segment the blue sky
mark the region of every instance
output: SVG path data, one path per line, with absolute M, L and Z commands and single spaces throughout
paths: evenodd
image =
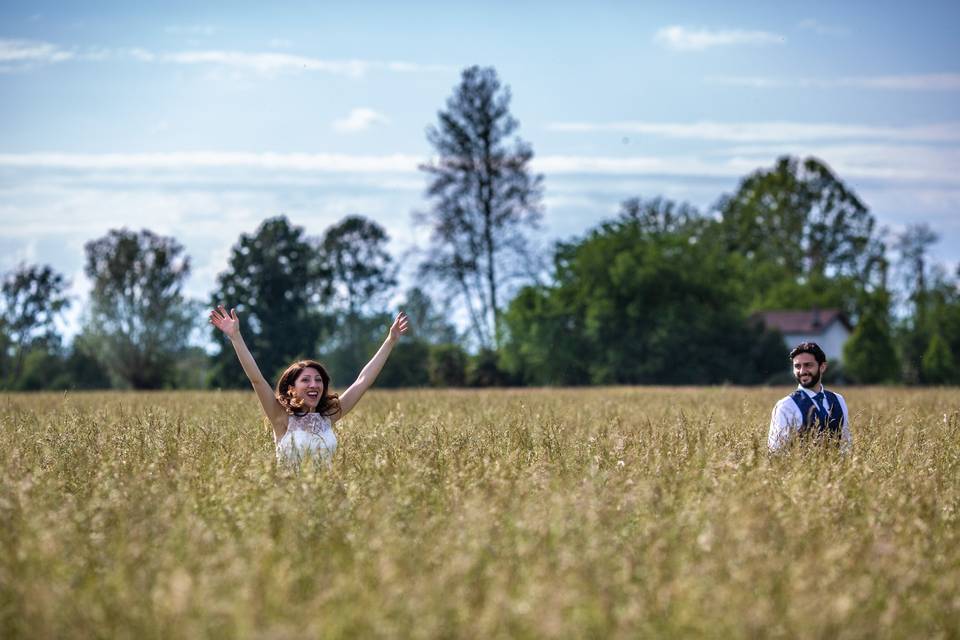
M 423 133 L 456 85 L 461 69 L 472 64 L 494 66 L 513 94 L 512 111 L 521 122 L 520 135 L 535 148 L 535 168 L 545 174 L 545 239 L 568 238 L 617 213 L 618 203 L 631 196 L 664 196 L 706 208 L 747 174 L 785 153 L 820 156 L 865 200 L 880 224 L 895 232 L 908 224 L 926 222 L 941 236 L 933 256 L 953 268 L 960 259 L 960 3 L 635 3 L 491 2 L 460 6 L 455 3 L 163 3 L 148 9 L 136 3 L 6 2 L 0 6 L 0 271 L 24 261 L 51 264 L 70 278 L 79 301 L 90 287 L 82 273 L 84 243 L 115 227 L 148 228 L 180 239 L 193 261 L 188 294 L 206 299 L 240 232 L 252 232 L 265 217 L 284 213 L 314 236 L 351 212 L 369 216 L 387 227 L 395 254 L 426 241 L 426 230 L 411 227 L 411 212 L 424 208 L 424 178 L 415 167 L 431 153 Z

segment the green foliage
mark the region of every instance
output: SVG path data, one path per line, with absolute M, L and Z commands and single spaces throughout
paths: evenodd
M 381 388 L 414 387 L 427 387 L 430 383 L 429 371 L 430 363 L 430 345 L 425 341 L 413 338 L 404 337 L 394 348 L 387 363 L 376 380 L 376 387 Z
M 461 346 L 454 344 L 443 344 L 430 346 L 428 365 L 428 376 L 431 385 L 437 387 L 460 387 L 466 385 L 467 354 Z
M 800 159 L 782 156 L 773 169 L 757 171 L 743 180 L 735 194 L 722 198 L 718 206 L 722 222 L 720 229 L 729 248 L 759 261 L 781 265 L 789 272 L 807 277 L 822 276 L 865 276 L 874 265 L 876 247 L 873 236 L 875 221 L 859 198 L 822 162 L 814 158 Z
M 302 357 L 314 357 L 320 337 L 332 329 L 329 317 L 323 316 L 319 310 L 330 297 L 332 286 L 330 269 L 316 259 L 316 251 L 304 234 L 303 229 L 290 224 L 285 216 L 265 220 L 253 234 L 242 234 L 232 249 L 228 269 L 219 275 L 211 304 L 223 304 L 228 308 L 235 307 L 240 317 L 244 338 L 265 377 L 272 383 L 289 363 Z M 216 387 L 244 387 L 249 384 L 229 341 L 213 327 L 210 334 L 221 349 L 214 357 L 212 385 Z
M 211 380 L 210 355 L 202 348 L 194 346 L 186 349 L 179 354 L 174 365 L 175 373 L 171 387 L 177 389 L 202 389 L 209 388 Z
M 478 345 L 485 348 L 500 347 L 500 316 L 510 283 L 518 272 L 529 272 L 533 254 L 527 233 L 536 227 L 541 215 L 542 176 L 530 174 L 529 163 L 533 156 L 532 148 L 514 135 L 520 124 L 509 112 L 510 91 L 502 87 L 494 69 L 472 66 L 463 71 L 461 81 L 447 102 L 447 108 L 438 113 L 439 124 L 428 129 L 427 136 L 439 159 L 420 166 L 430 178 L 427 194 L 433 205 L 423 219 L 432 229 L 431 244 L 420 270 L 422 275 L 442 282 L 461 302 L 469 315 L 472 333 Z
M 873 384 L 897 381 L 899 374 L 898 357 L 883 310 L 870 308 L 864 312 L 853 332 L 844 346 L 843 361 L 846 373 L 856 382 L 864 384 Z
M 327 320 L 334 328 L 319 349 L 320 357 L 329 370 L 334 386 L 344 389 L 354 381 L 362 369 L 381 345 L 386 337 L 393 318 L 387 313 L 351 316 L 345 313 L 338 315 L 333 315 Z
M 935 297 L 936 303 L 934 307 L 932 319 L 937 328 L 937 332 L 945 342 L 947 350 L 955 359 L 960 353 L 960 267 L 958 267 L 958 276 L 944 282 L 937 289 Z M 960 384 L 960 370 L 953 381 Z
M 333 295 L 331 301 L 334 309 L 351 317 L 359 316 L 363 312 L 381 313 L 396 284 L 396 268 L 386 246 L 390 239 L 382 226 L 364 217 L 353 215 L 328 228 L 319 245 L 318 260 L 330 273 L 330 285 Z
M 96 341 L 91 339 L 88 335 L 82 333 L 75 337 L 71 346 L 67 353 L 63 366 L 64 378 L 48 388 L 72 390 L 110 389 L 111 383 L 109 371 L 103 366 L 96 356 Z
M 467 365 L 465 382 L 468 386 L 477 387 L 486 387 L 505 386 L 511 384 L 511 377 L 500 366 L 498 353 L 492 350 L 482 349 L 476 354 L 469 357 Z
M 22 359 L 22 366 L 18 376 L 12 380 L 9 389 L 17 391 L 27 391 L 57 388 L 61 381 L 63 374 L 62 367 L 63 361 L 56 350 L 48 348 L 44 345 L 35 345 L 27 350 Z
M 513 300 L 505 313 L 506 345 L 501 351 L 501 365 L 514 379 L 533 385 L 555 384 L 568 386 L 589 384 L 590 343 L 583 333 L 583 320 L 574 301 L 567 299 L 573 296 L 562 296 L 557 289 L 530 286 L 523 288 Z
M 6 381 L 12 377 L 11 373 L 13 370 L 13 361 L 12 353 L 13 342 L 7 334 L 2 323 L 0 323 L 0 388 L 6 388 Z
M 923 357 L 922 366 L 923 382 L 930 384 L 945 384 L 956 383 L 958 379 L 956 362 L 946 342 L 939 333 L 935 333 L 931 339 Z
M 643 204 L 629 201 L 619 219 L 601 225 L 581 241 L 557 246 L 554 286 L 524 290 L 506 314 L 509 341 L 504 358 L 507 369 L 536 384 L 582 382 L 601 384 L 651 383 L 678 384 L 761 381 L 782 357 L 782 344 L 774 358 L 762 329 L 747 325 L 741 301 L 742 265 L 714 241 L 716 224 L 699 217 L 688 207 L 681 208 L 685 215 L 673 216 L 674 205 L 660 201 Z
M 329 272 L 329 284 L 332 294 L 328 307 L 328 325 L 331 329 L 320 350 L 338 386 L 344 387 L 352 382 L 382 343 L 392 320 L 389 314 L 383 313 L 386 303 L 396 284 L 394 263 L 386 248 L 389 238 L 384 229 L 376 223 L 360 216 L 349 216 L 326 231 L 318 249 L 318 260 Z
M 839 307 L 849 314 L 855 312 L 857 299 L 869 288 L 883 285 L 886 266 L 884 247 L 875 232 L 875 220 L 861 200 L 824 163 L 814 158 L 804 159 L 781 157 L 772 169 L 762 169 L 743 179 L 736 193 L 722 197 L 716 206 L 721 221 L 719 231 L 728 250 L 741 255 L 747 266 L 744 283 L 753 296 L 748 305 L 753 309 L 797 309 L 818 307 Z
M 25 389 L 41 383 L 33 378 L 29 381 L 21 380 L 28 355 L 35 362 L 39 359 L 54 358 L 61 342 L 55 331 L 54 321 L 69 305 L 66 279 L 50 267 L 22 264 L 4 276 L 0 293 L 0 388 Z
M 176 358 L 187 348 L 189 335 L 197 323 L 198 307 L 184 300 L 181 290 L 190 270 L 189 259 L 183 255 L 183 247 L 173 238 L 159 236 L 146 229 L 137 233 L 122 229 L 109 231 L 107 235 L 85 245 L 86 256 L 85 273 L 93 282 L 86 334 L 91 348 L 90 352 L 110 374 L 115 384 L 140 389 L 157 389 L 173 384 Z

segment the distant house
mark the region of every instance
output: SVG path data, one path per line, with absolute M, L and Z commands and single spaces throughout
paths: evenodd
M 753 317 L 772 329 L 777 329 L 783 334 L 786 347 L 791 349 L 801 342 L 808 341 L 816 342 L 824 351 L 828 360 L 837 363 L 842 360 L 843 348 L 852 331 L 852 326 L 844 314 L 839 309 L 814 309 L 807 311 L 765 311 L 756 313 Z

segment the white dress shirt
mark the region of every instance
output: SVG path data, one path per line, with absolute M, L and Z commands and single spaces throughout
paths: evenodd
M 796 436 L 803 425 L 803 417 L 799 408 L 790 395 L 777 402 L 772 412 L 768 435 L 768 449 L 773 452 L 780 450 Z M 843 397 L 839 393 L 833 392 L 836 396 L 842 410 L 841 437 L 841 451 L 846 452 L 852 448 L 853 441 L 849 425 L 849 417 L 847 405 Z M 818 391 L 825 391 L 821 384 L 819 390 L 807 389 L 798 384 L 798 388 L 807 394 L 816 406 L 817 402 L 813 399 Z

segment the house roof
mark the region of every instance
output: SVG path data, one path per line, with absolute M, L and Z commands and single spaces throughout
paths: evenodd
M 812 310 L 785 310 L 763 311 L 752 314 L 754 318 L 762 321 L 767 327 L 776 329 L 785 334 L 796 334 L 815 335 L 823 333 L 834 321 L 839 321 L 848 331 L 852 331 L 852 326 L 844 314 L 838 309 L 814 309 Z

